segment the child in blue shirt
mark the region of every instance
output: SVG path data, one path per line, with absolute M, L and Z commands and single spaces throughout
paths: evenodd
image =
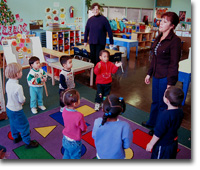
M 178 136 L 177 132 L 181 124 L 183 117 L 183 111 L 179 107 L 181 104 L 184 98 L 184 94 L 182 90 L 181 89 L 174 86 L 170 86 L 165 92 L 163 99 L 166 104 L 167 104 L 168 108 L 168 109 L 161 112 L 157 119 L 153 137 L 149 143 L 147 144 L 146 151 L 152 152 L 151 159 L 176 159 L 177 152 L 178 146 Z
M 125 149 L 129 148 L 132 141 L 133 137 L 132 131 L 129 124 L 127 122 L 119 120 L 117 117 L 121 113 L 125 111 L 126 107 L 124 100 L 120 96 L 120 98 L 112 94 L 107 97 L 103 103 L 103 109 L 104 113 L 103 118 L 97 118 L 94 123 L 94 126 L 92 132 L 92 136 L 95 142 L 95 144 L 97 152 L 97 158 L 100 159 L 125 159 L 125 153 L 124 149 Z

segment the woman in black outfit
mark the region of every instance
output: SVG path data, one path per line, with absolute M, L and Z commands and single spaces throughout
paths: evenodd
M 100 5 L 97 3 L 93 3 L 95 4 L 92 4 L 91 8 L 94 14 L 95 15 L 88 19 L 85 29 L 84 38 L 84 46 L 87 46 L 88 38 L 89 35 L 90 53 L 91 60 L 95 65 L 100 61 L 99 57 L 99 53 L 100 51 L 105 49 L 106 41 L 106 37 L 108 32 L 110 43 L 112 46 L 113 44 L 113 36 L 111 28 L 109 22 L 106 17 L 105 17 L 102 15 L 100 15 Z
M 175 28 L 179 22 L 179 18 L 177 14 L 173 12 L 166 12 L 161 16 L 162 20 L 161 20 L 159 28 L 160 34 L 156 39 L 152 47 L 152 51 L 153 57 L 151 63 L 151 65 L 145 78 L 145 82 L 146 84 L 150 84 L 150 77 L 152 76 L 153 77 L 152 86 L 152 101 L 150 114 L 149 119 L 147 122 L 142 122 L 142 125 L 146 127 L 151 128 L 153 129 L 156 123 L 156 120 L 160 112 L 166 109 L 167 109 L 167 105 L 163 102 L 163 96 L 166 89 L 167 88 L 173 85 L 175 85 L 178 80 L 178 69 L 181 53 L 181 41 L 179 37 L 173 32 Z M 148 133 L 153 136 L 153 130 L 152 130 Z

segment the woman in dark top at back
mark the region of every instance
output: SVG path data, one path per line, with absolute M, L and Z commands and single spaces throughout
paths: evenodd
M 95 15 L 88 19 L 85 29 L 84 38 L 84 46 L 87 46 L 88 38 L 89 35 L 90 52 L 91 56 L 91 60 L 95 65 L 100 61 L 99 57 L 99 53 L 100 51 L 105 49 L 106 41 L 107 32 L 110 40 L 110 44 L 113 45 L 113 36 L 111 28 L 109 22 L 106 17 L 105 17 L 102 15 L 100 15 L 100 5 L 97 3 L 93 3 L 95 4 L 92 4 L 91 8 L 94 14 Z
M 152 52 L 153 56 L 150 67 L 148 71 L 147 75 L 145 78 L 145 82 L 146 84 L 150 84 L 150 77 L 152 76 L 153 77 L 152 86 L 152 101 L 150 114 L 149 119 L 147 122 L 142 122 L 142 125 L 149 128 L 153 128 L 152 129 L 148 134 L 153 135 L 153 129 L 156 123 L 157 116 L 158 116 L 160 112 L 166 109 L 167 109 L 167 105 L 163 102 L 163 96 L 166 89 L 167 88 L 173 85 L 175 85 L 178 79 L 178 69 L 181 53 L 181 41 L 180 39 L 174 32 L 175 27 L 177 26 L 179 22 L 179 18 L 177 14 L 173 12 L 166 12 L 161 16 L 162 20 L 161 20 L 159 28 L 160 34 L 156 39 L 152 47 Z

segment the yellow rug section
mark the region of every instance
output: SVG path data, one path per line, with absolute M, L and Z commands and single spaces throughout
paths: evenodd
M 132 159 L 134 155 L 134 153 L 132 149 L 130 148 L 126 149 L 125 150 L 125 158 L 128 159 Z
M 86 105 L 84 105 L 76 109 L 79 113 L 80 112 L 85 116 L 87 116 L 94 113 L 95 112 L 96 112 L 94 109 Z
M 56 126 L 46 126 L 48 127 L 44 127 L 34 128 L 37 132 L 45 138 L 47 136 L 54 130 L 55 127 L 56 129 Z

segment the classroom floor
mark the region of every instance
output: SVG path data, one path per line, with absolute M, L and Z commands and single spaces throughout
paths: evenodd
M 113 76 L 112 88 L 111 93 L 121 96 L 123 96 L 126 102 L 132 105 L 137 108 L 149 113 L 150 111 L 151 104 L 152 100 L 152 84 L 148 85 L 144 84 L 144 79 L 148 70 L 150 64 L 149 55 L 149 50 L 146 50 L 140 51 L 139 50 L 137 59 L 135 58 L 136 54 L 135 53 L 134 48 L 132 48 L 130 54 L 130 59 L 128 62 L 125 57 L 122 58 L 124 73 L 122 73 L 120 67 L 118 70 L 117 74 Z M 182 123 L 182 127 L 187 128 L 185 129 L 191 130 L 191 84 L 190 84 L 185 103 L 186 104 L 182 107 L 184 112 L 184 118 Z M 87 73 L 83 73 L 75 76 L 75 80 L 85 85 L 89 86 L 89 77 Z M 189 58 L 188 57 L 188 53 L 183 52 L 181 60 Z M 177 82 L 177 87 L 182 87 L 182 83 L 181 82 Z M 93 85 L 92 89 L 96 89 L 96 85 Z

